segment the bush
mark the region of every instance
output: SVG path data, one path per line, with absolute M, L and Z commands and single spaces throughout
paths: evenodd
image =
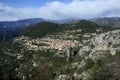
M 85 70 L 91 69 L 94 65 L 94 61 L 92 59 L 88 58 L 89 59 L 85 60 L 86 64 L 84 67 L 84 71 Z

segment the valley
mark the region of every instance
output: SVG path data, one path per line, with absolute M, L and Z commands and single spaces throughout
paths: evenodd
M 21 35 L 3 43 L 0 43 L 0 80 L 113 80 L 120 79 L 119 69 L 120 63 L 119 65 L 120 55 L 120 29 L 118 28 L 100 25 L 90 21 L 84 20 L 77 20 L 79 21 L 74 21 L 62 24 L 58 24 L 49 22 L 41 22 L 37 24 L 32 27 L 27 28 L 24 32 L 21 33 Z

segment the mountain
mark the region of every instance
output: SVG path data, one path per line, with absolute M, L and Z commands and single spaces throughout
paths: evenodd
M 111 28 L 106 26 L 102 26 L 97 24 L 96 23 L 85 20 L 77 20 L 79 21 L 75 21 L 63 24 L 59 24 L 48 22 L 42 22 L 38 24 L 37 24 L 33 27 L 30 28 L 23 32 L 23 35 L 28 36 L 33 38 L 40 37 L 44 36 L 51 33 L 64 31 L 78 29 L 83 29 L 84 30 L 83 34 L 86 30 L 86 32 L 96 32 L 96 29 L 99 28 L 103 28 L 105 30 L 113 29 Z M 90 27 L 90 31 L 89 29 Z
M 6 21 L 0 22 L 0 42 L 3 42 L 11 39 L 17 37 L 21 32 L 22 34 L 22 30 L 23 31 L 28 27 L 30 27 L 39 23 L 40 22 L 50 22 L 56 24 L 60 24 L 58 25 L 62 24 L 63 25 L 69 23 L 80 21 L 82 19 L 71 19 L 57 20 L 50 20 L 39 18 L 31 18 L 33 19 L 28 19 L 16 21 Z M 106 26 L 119 27 L 120 23 L 120 18 L 118 17 L 113 17 L 109 18 L 105 17 L 106 18 L 99 18 L 91 19 L 89 20 L 88 18 L 88 20 L 96 23 L 101 25 L 105 25 L 104 27 Z
M 102 18 L 96 18 L 89 20 L 95 22 L 101 25 L 104 25 L 114 27 L 120 27 L 120 17 L 106 17 Z
M 46 21 L 44 19 L 40 18 L 34 18 L 32 19 L 28 19 L 16 21 L 4 21 L 0 22 L 0 42 L 4 42 L 5 41 L 13 38 L 18 36 L 22 31 L 28 27 L 32 26 L 40 22 Z
M 32 27 L 28 27 L 22 34 L 22 35 L 11 40 L 3 43 L 0 43 L 0 80 L 113 80 L 120 79 L 120 68 L 119 70 L 120 62 L 119 64 L 120 56 L 120 29 L 116 28 L 108 27 L 99 25 L 93 22 L 84 20 L 79 20 L 81 21 L 76 21 L 63 24 L 59 24 L 48 22 L 42 22 L 37 24 Z

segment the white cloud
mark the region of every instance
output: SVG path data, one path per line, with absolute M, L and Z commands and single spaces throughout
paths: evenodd
M 120 0 L 72 0 L 66 3 L 64 3 L 59 1 L 55 1 L 47 3 L 45 6 L 38 8 L 13 8 L 8 6 L 4 6 L 1 2 L 0 5 L 0 20 L 15 20 L 27 18 L 32 18 L 39 17 L 47 19 L 57 19 L 74 18 L 92 18 L 96 17 L 113 16 L 120 16 L 120 4 L 119 6 Z

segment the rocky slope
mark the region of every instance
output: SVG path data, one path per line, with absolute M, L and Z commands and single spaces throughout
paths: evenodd
M 120 27 L 120 17 L 106 17 L 102 18 L 96 18 L 89 21 L 91 21 L 95 22 L 101 25 L 104 25 L 114 27 Z
M 92 22 L 87 21 L 83 20 L 84 21 L 77 21 L 70 23 L 60 25 L 46 22 L 45 23 L 41 23 L 37 25 L 33 28 L 28 29 L 24 34 L 25 35 L 16 38 L 12 41 L 7 42 L 5 43 L 1 43 L 0 48 L 0 79 L 3 80 L 56 80 L 114 80 L 119 79 L 120 74 L 119 73 L 119 69 L 120 63 L 119 65 L 120 53 L 120 29 L 116 29 L 107 27 L 106 28 L 98 25 Z M 41 27 L 45 27 L 42 30 Z M 41 34 L 42 31 L 42 36 Z

